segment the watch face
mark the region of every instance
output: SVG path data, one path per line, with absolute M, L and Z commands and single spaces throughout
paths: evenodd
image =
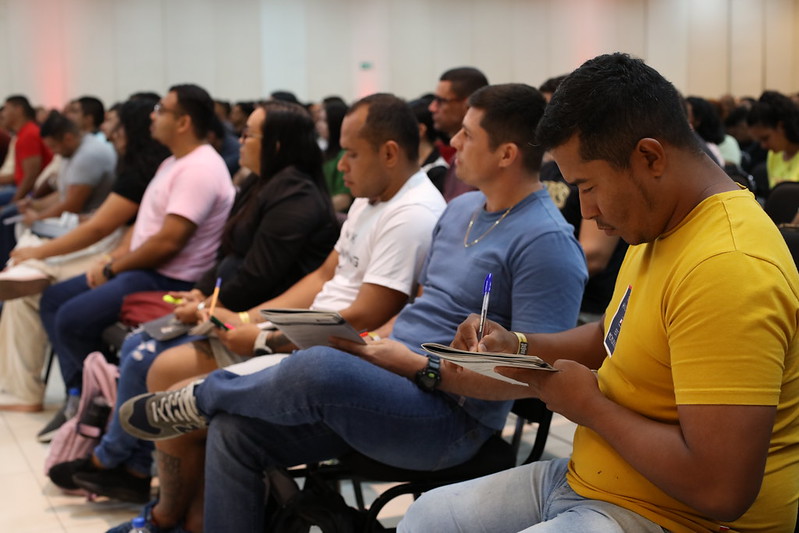
M 434 390 L 440 380 L 440 375 L 435 371 L 426 368 L 418 372 L 416 376 L 416 384 L 428 392 Z

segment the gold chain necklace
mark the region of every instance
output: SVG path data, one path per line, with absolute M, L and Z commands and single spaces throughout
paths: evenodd
M 471 247 L 476 244 L 481 240 L 500 224 L 508 215 L 510 213 L 514 206 L 512 206 L 503 213 L 501 217 L 494 222 L 482 235 L 472 241 L 469 241 L 469 236 L 477 215 L 482 208 L 479 209 L 474 212 L 470 220 L 465 234 L 463 243 L 465 248 Z

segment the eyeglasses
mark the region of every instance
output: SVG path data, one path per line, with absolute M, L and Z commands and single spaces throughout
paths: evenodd
M 242 142 L 247 140 L 249 138 L 259 139 L 263 137 L 263 135 L 262 134 L 258 134 L 250 133 L 249 129 L 250 128 L 246 127 L 242 130 L 241 134 L 240 139 L 241 137 Z
M 181 114 L 181 112 L 175 109 L 171 109 L 167 108 L 159 102 L 154 105 L 153 110 L 155 113 L 161 115 L 161 114 L 170 113 L 177 115 Z
M 465 100 L 465 98 L 447 98 L 435 95 L 433 97 L 433 102 L 434 102 L 438 105 L 439 105 L 456 102 Z

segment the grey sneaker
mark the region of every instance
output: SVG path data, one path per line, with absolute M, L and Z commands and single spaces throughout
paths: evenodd
M 163 392 L 143 394 L 130 399 L 121 406 L 119 413 L 120 424 L 131 435 L 141 439 L 151 441 L 167 439 L 195 430 L 204 428 L 208 425 L 206 420 L 197 408 L 194 390 L 203 380 L 198 380 L 178 390 Z

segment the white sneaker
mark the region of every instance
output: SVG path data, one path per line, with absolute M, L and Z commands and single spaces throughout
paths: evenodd
M 20 398 L 10 393 L 2 391 L 4 392 L 0 392 L 0 411 L 29 412 L 39 412 L 43 410 L 43 405 L 41 402 L 37 403 L 31 403 Z

